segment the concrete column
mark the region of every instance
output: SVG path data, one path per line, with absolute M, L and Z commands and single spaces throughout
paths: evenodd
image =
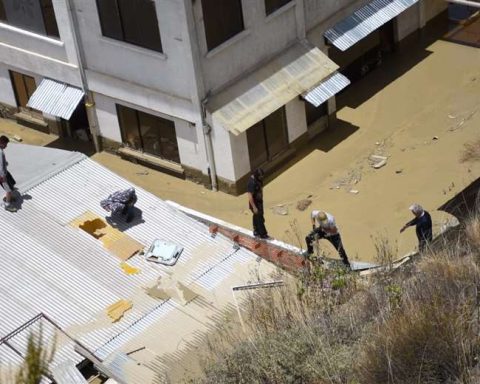
M 297 38 L 301 40 L 306 38 L 306 30 L 305 11 L 304 0 L 296 0 L 295 14 L 296 20 L 296 26 Z
M 419 29 L 421 29 L 425 27 L 426 23 L 425 1 L 426 0 L 420 0 L 420 1 L 418 4 L 418 9 L 419 15 L 418 13 L 419 19 Z
M 335 113 L 336 111 L 336 97 L 334 96 L 329 99 L 328 98 L 327 105 L 327 111 L 329 116 Z

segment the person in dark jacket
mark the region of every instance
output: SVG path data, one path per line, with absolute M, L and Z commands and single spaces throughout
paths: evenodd
M 411 226 L 416 226 L 416 233 L 419 243 L 419 251 L 423 252 L 428 244 L 431 242 L 433 237 L 432 232 L 432 222 L 430 214 L 419 204 L 414 204 L 409 207 L 415 218 L 408 222 L 401 228 L 400 233 L 401 233 L 407 228 Z
M 262 169 L 258 167 L 253 173 L 250 177 L 248 183 L 247 188 L 247 192 L 249 207 L 253 214 L 253 232 L 254 236 L 264 239 L 269 239 L 270 237 L 265 226 L 264 212 L 263 203 L 263 183 L 264 173 Z
M 17 208 L 13 206 L 12 202 L 16 201 L 13 194 L 15 183 L 14 179 L 10 174 L 7 169 L 8 163 L 5 156 L 4 150 L 7 146 L 9 142 L 9 138 L 3 135 L 0 138 L 0 185 L 2 186 L 6 193 L 5 197 L 3 198 L 4 204 L 5 209 L 11 212 L 16 212 Z

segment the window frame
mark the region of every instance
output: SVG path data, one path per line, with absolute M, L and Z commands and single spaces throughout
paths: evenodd
M 266 16 L 269 16 L 279 10 L 291 3 L 291 2 L 295 0 L 284 0 L 282 1 L 287 1 L 279 5 L 273 6 L 273 8 L 271 8 L 267 5 L 269 2 L 269 0 L 265 0 L 264 0 L 265 12 Z M 282 0 L 272 0 L 274 1 L 279 1 L 281 2 Z
M 33 81 L 36 89 L 37 85 L 34 77 L 14 70 L 9 70 L 9 74 L 17 105 L 17 108 L 23 108 L 33 110 L 31 107 L 27 107 L 28 101 L 31 97 L 35 90 L 30 93 L 29 87 L 26 81 L 27 78 Z M 24 91 L 27 99 L 25 105 L 22 105 L 20 100 L 21 98 L 18 92 L 17 86 L 19 86 L 15 79 L 15 75 L 18 75 L 20 81 Z
M 4 4 L 3 0 L 0 0 L 0 21 L 11 26 L 53 39 L 60 40 L 60 36 L 57 19 L 54 6 L 52 0 L 38 0 L 41 12 L 42 21 L 44 32 L 41 32 L 37 30 L 27 28 L 23 25 L 17 25 L 9 21 Z M 51 9 L 50 13 L 50 17 L 47 18 L 46 9 Z M 47 23 L 47 20 L 53 21 L 53 24 Z
M 176 132 L 176 126 L 175 121 L 156 115 L 142 111 L 120 104 L 115 104 L 116 107 L 117 117 L 120 129 L 122 144 L 128 148 L 156 157 L 160 159 L 172 162 L 172 163 L 181 164 L 180 154 L 178 142 L 178 138 Z M 176 152 L 175 160 L 166 156 L 166 152 L 164 144 L 160 141 L 160 153 L 153 153 L 150 151 L 146 150 L 145 139 L 142 134 L 141 115 L 161 121 L 162 119 L 166 122 L 171 123 L 171 127 L 175 136 Z M 139 139 L 139 148 L 129 145 L 128 141 L 126 137 L 127 129 L 123 124 L 124 119 L 121 113 L 122 109 L 129 113 L 133 113 L 135 117 L 135 127 L 131 128 Z M 169 139 L 167 136 L 157 135 L 161 138 Z
M 218 3 L 214 4 L 217 6 L 214 11 L 208 12 L 208 6 L 214 7 L 214 5 L 210 5 L 209 1 L 214 2 L 219 0 L 201 0 L 201 7 L 203 19 L 203 26 L 207 51 L 208 52 L 212 51 L 219 47 L 244 31 L 245 31 L 245 21 L 243 11 L 243 4 L 242 0 L 221 0 L 224 6 L 229 1 L 235 2 L 239 12 L 239 20 L 238 18 L 239 26 L 236 28 L 232 28 L 230 32 L 225 28 L 224 28 L 222 36 L 218 38 L 219 29 L 216 30 L 212 29 L 221 24 L 216 19 L 215 11 L 218 12 Z M 234 25 L 232 21 L 233 19 L 222 25 Z M 232 12 L 232 16 L 236 14 Z M 216 31 L 217 35 L 214 36 Z
M 151 21 L 155 27 L 154 35 L 153 33 L 147 41 L 140 39 L 130 38 L 128 33 L 126 31 L 126 23 L 122 14 L 122 9 L 121 0 L 112 0 L 115 12 L 111 12 L 105 19 L 102 11 L 104 7 L 100 5 L 103 0 L 96 0 L 97 12 L 102 36 L 129 44 L 156 52 L 160 53 L 164 53 L 161 37 L 160 27 L 157 14 L 156 4 L 154 0 L 142 0 L 152 5 L 154 12 L 149 13 L 153 19 Z M 114 34 L 106 30 L 105 22 L 109 17 L 111 26 L 113 21 L 116 24 L 115 28 L 117 29 Z M 135 14 L 136 19 L 128 18 L 131 23 L 137 23 L 141 21 L 140 15 Z M 115 15 L 115 19 L 111 18 Z M 142 30 L 141 32 L 146 32 Z

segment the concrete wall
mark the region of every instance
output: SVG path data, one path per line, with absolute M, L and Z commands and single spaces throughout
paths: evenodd
M 231 181 L 236 181 L 251 171 L 246 131 L 237 136 L 230 133 L 222 127 L 218 126 L 214 128 L 213 144 L 218 176 Z M 300 99 L 296 98 L 285 105 L 289 144 L 294 141 L 303 134 L 307 132 L 305 110 L 303 102 Z
M 215 92 L 227 84 L 231 83 L 247 72 L 269 60 L 295 41 L 297 32 L 295 12 L 296 2 L 293 1 L 267 17 L 265 13 L 264 1 L 256 0 L 243 0 L 244 31 L 209 52 L 207 50 L 201 3 L 200 1 L 193 2 L 199 48 L 200 48 L 201 64 L 206 89 Z
M 189 99 L 191 95 L 191 87 L 196 83 L 191 68 L 191 63 L 185 59 L 191 56 L 190 46 L 183 41 L 188 37 L 185 12 L 182 0 L 155 0 L 156 10 L 162 44 L 163 53 L 158 52 L 106 37 L 102 36 L 100 22 L 95 0 L 75 0 L 75 8 L 78 16 L 86 61 L 86 67 L 92 72 L 104 74 L 161 92 L 168 96 Z M 110 95 L 117 96 L 112 88 Z
M 285 106 L 286 113 L 286 117 L 288 129 L 288 136 L 289 144 L 295 140 L 307 131 L 306 116 L 304 102 L 297 97 Z
M 423 2 L 424 11 L 425 15 L 425 21 L 427 22 L 448 8 L 448 3 L 447 1 L 435 0 L 419 0 Z
M 421 27 L 420 24 L 420 7 L 419 2 L 410 7 L 399 15 L 397 16 L 396 20 L 397 26 L 397 30 L 396 35 L 397 41 L 399 41 L 406 37 L 410 34 L 414 32 Z
M 8 25 L 0 23 L 0 60 L 8 66 L 15 67 L 20 71 L 35 73 L 74 85 L 80 85 L 80 78 L 77 67 L 77 63 L 70 22 L 68 16 L 66 0 L 53 0 L 54 10 L 60 35 L 60 40 L 37 34 Z
M 342 19 L 372 0 L 304 0 L 306 24 L 307 32 L 321 24 L 326 23 L 325 30 L 329 28 Z

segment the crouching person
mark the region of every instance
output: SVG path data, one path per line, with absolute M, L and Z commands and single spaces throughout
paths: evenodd
M 129 189 L 117 191 L 108 196 L 108 197 L 100 202 L 101 207 L 107 211 L 111 213 L 111 218 L 118 217 L 123 217 L 127 223 L 131 222 L 134 217 L 134 211 L 133 209 L 134 205 L 137 201 L 137 197 L 134 188 L 129 188 Z
M 338 252 L 344 264 L 347 268 L 351 268 L 347 255 L 342 243 L 341 237 L 335 222 L 335 218 L 331 214 L 321 211 L 313 210 L 311 214 L 311 218 L 313 230 L 307 235 L 305 239 L 307 247 L 306 256 L 313 254 L 313 243 L 318 239 L 326 239 L 333 245 Z

